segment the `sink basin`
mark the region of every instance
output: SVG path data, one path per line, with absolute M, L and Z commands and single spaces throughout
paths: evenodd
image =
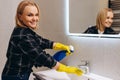
M 108 78 L 98 75 L 92 73 L 89 73 L 82 76 L 78 76 L 74 74 L 68 74 L 64 72 L 59 72 L 53 69 L 50 69 L 50 70 L 39 71 L 39 72 L 35 72 L 34 75 L 35 78 L 39 78 L 43 80 L 113 80 L 113 79 Z M 33 80 L 33 77 L 32 77 L 32 79 L 29 79 L 29 80 Z M 33 75 L 32 75 L 33 76 Z M 31 77 L 31 76 L 30 76 Z
M 36 72 L 34 74 L 36 77 L 42 80 L 67 80 L 71 80 L 69 76 L 64 72 L 59 72 L 53 69 L 49 69 L 51 70 L 48 70 Z M 42 79 L 42 78 L 43 78 L 44 79 Z
M 113 79 L 106 77 L 95 74 L 91 73 L 83 75 L 88 78 L 90 80 L 113 80 Z
M 71 74 L 68 74 L 68 76 L 69 76 L 71 80 L 91 80 L 93 79 L 88 79 L 88 77 L 87 77 L 83 75 L 84 76 L 79 76 Z
M 87 73 L 89 74 L 85 74 L 82 76 L 77 76 L 72 74 L 68 74 L 68 75 L 71 79 L 72 80 L 114 80 L 112 79 L 98 75 L 91 73 Z

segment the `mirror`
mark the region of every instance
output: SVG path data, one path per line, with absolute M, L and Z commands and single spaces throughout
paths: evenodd
M 91 0 L 93 1 L 87 0 L 70 0 L 68 1 L 69 7 L 69 11 L 68 9 L 69 13 L 69 33 L 71 34 L 75 34 L 73 33 L 83 36 L 94 36 L 98 37 L 96 36 L 102 36 L 98 34 L 94 35 L 88 34 L 83 34 L 84 31 L 90 26 L 94 26 L 96 24 L 96 20 L 97 14 L 98 13 L 100 9 L 107 7 L 108 7 L 108 0 Z M 103 35 L 103 37 L 119 37 L 120 35 L 115 35 L 116 34 L 112 35 Z M 120 31 L 120 28 L 119 29 Z

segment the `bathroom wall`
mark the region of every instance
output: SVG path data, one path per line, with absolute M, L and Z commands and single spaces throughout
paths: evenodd
M 72 44 L 74 47 L 75 49 L 75 53 L 74 51 L 73 55 L 67 57 L 62 61 L 64 64 L 77 66 L 80 62 L 80 60 L 88 60 L 89 62 L 90 68 L 90 72 L 103 76 L 108 77 L 114 80 L 120 80 L 120 73 L 119 69 L 120 65 L 120 54 L 119 50 L 120 46 L 120 39 L 106 38 L 97 38 L 83 37 L 69 36 L 66 34 L 66 30 L 65 25 L 66 27 L 65 18 L 65 0 L 34 0 L 40 5 L 41 13 L 40 26 L 38 30 L 35 31 L 42 36 L 51 40 L 57 41 L 61 42 L 65 44 Z M 4 1 L 0 1 L 0 11 L 1 9 L 0 18 L 0 38 L 0 45 L 1 43 L 0 52 L 1 56 L 0 57 L 1 64 L 0 65 L 0 75 L 1 73 L 6 60 L 6 52 L 9 38 L 14 26 L 14 19 L 16 7 L 21 0 L 10 1 L 10 0 L 5 1 L 3 0 Z M 48 50 L 48 51 L 52 56 L 55 51 L 49 50 Z
M 80 60 L 87 60 L 89 61 L 90 71 L 90 72 L 103 76 L 110 78 L 114 80 L 120 80 L 120 74 L 119 70 L 120 64 L 119 59 L 120 61 L 120 55 L 119 51 L 120 43 L 119 44 L 120 40 L 119 39 L 115 39 L 103 38 L 93 38 L 77 37 L 69 37 L 69 41 L 67 41 L 75 46 L 75 50 L 74 55 L 71 56 L 66 59 L 66 63 L 70 65 L 75 65 L 80 63 Z
M 21 0 L 0 0 L 0 11 L 1 9 L 0 14 L 0 46 L 1 44 L 0 49 L 0 63 L 1 61 L 0 66 L 0 75 L 2 71 L 2 70 L 6 60 L 6 52 L 9 39 L 14 26 L 15 16 L 14 18 L 15 14 L 15 11 L 17 6 L 20 1 Z

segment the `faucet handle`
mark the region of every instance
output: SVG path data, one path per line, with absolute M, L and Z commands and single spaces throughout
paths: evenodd
M 84 65 L 85 66 L 78 65 L 78 66 L 82 71 L 83 69 L 84 74 L 88 74 L 89 72 L 89 67 Z
M 88 66 L 89 62 L 87 61 L 85 61 L 85 65 Z
M 84 74 L 88 74 L 89 72 L 89 62 L 86 60 L 81 60 L 81 63 L 77 66 L 84 71 Z
M 88 66 L 89 62 L 86 60 L 81 60 L 81 65 L 86 66 Z

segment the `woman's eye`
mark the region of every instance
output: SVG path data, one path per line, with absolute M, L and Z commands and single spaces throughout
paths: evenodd
M 32 16 L 32 14 L 28 14 L 28 16 Z
M 112 20 L 114 19 L 112 18 L 111 18 Z
M 109 19 L 109 17 L 106 18 Z
M 36 16 L 39 16 L 39 14 L 36 14 Z

